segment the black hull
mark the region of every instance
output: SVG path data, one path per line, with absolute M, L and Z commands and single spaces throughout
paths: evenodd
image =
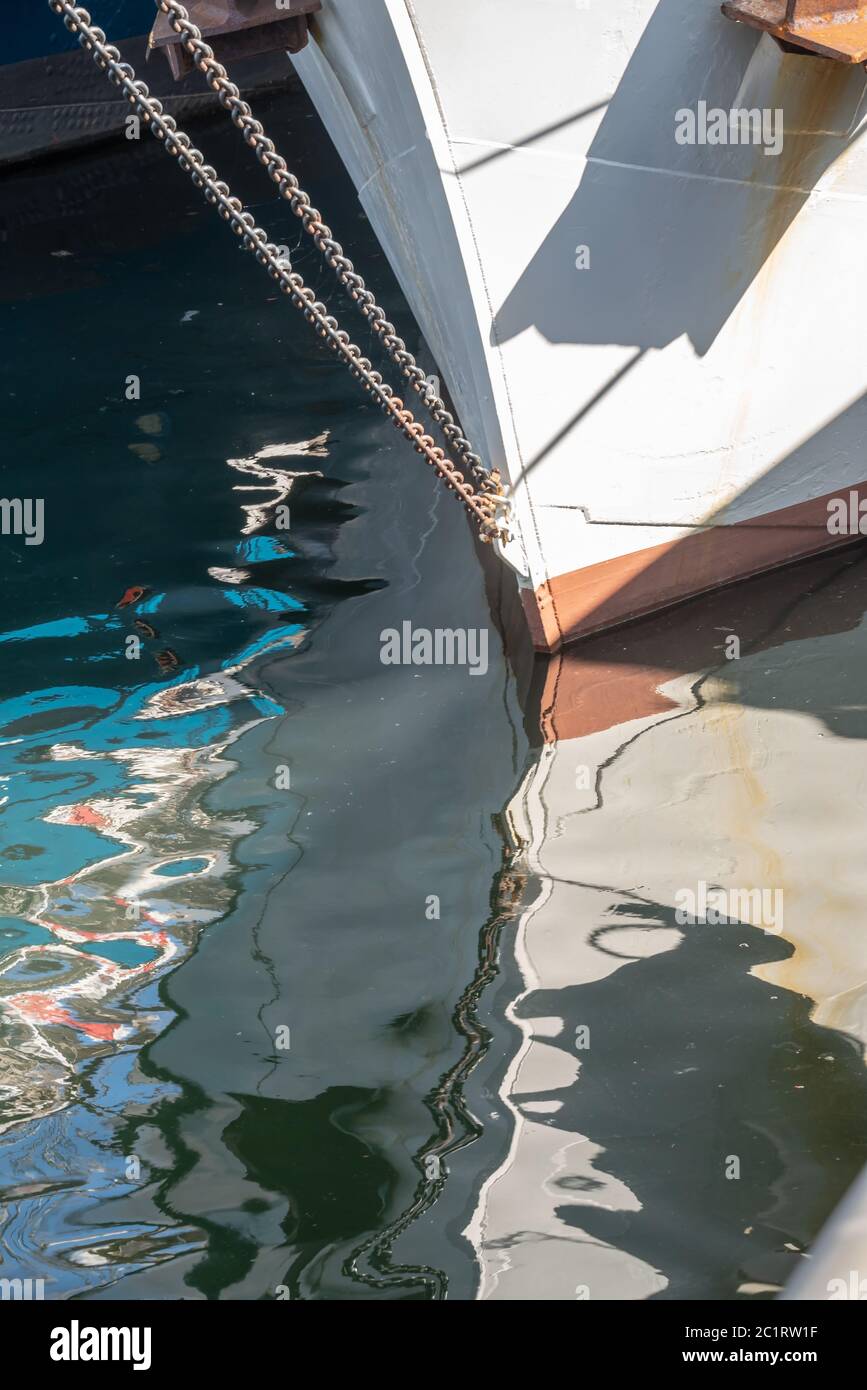
M 0 68 L 0 169 L 27 161 L 66 154 L 100 142 L 126 142 L 126 119 L 131 111 L 128 103 L 85 51 L 79 50 L 23 61 Z M 143 36 L 118 43 L 122 55 L 179 124 L 215 110 L 219 104 L 197 72 L 175 82 L 162 53 L 152 54 L 147 62 L 147 39 Z M 231 64 L 231 76 L 245 94 L 290 89 L 299 85 L 287 56 L 283 51 L 239 59 Z

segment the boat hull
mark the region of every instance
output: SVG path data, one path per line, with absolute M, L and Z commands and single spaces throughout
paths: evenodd
M 828 505 L 852 489 L 865 496 L 867 286 L 856 272 L 867 225 L 867 160 L 862 139 L 865 72 L 822 59 L 783 53 L 769 37 L 726 20 L 711 0 L 628 0 L 613 18 L 607 6 L 548 0 L 542 25 L 515 0 L 331 0 L 311 28 L 311 44 L 292 60 L 346 164 L 470 438 L 510 484 L 515 539 L 501 551 L 516 573 L 534 644 L 543 651 L 707 590 L 857 539 L 861 531 L 833 529 Z M 684 110 L 697 119 L 710 110 L 768 112 L 768 122 L 741 143 L 679 142 Z
M 47 156 L 67 155 L 95 143 L 125 140 L 130 106 L 43 0 L 34 0 L 19 20 L 3 51 L 4 62 L 0 69 L 0 169 Z M 147 36 L 157 13 L 153 0 L 117 0 L 111 5 L 92 6 L 92 17 L 161 102 L 166 112 L 180 122 L 216 110 L 219 102 L 197 73 L 175 81 L 164 55 L 149 53 Z M 296 81 L 282 51 L 240 58 L 232 63 L 232 76 L 245 93 L 279 90 Z

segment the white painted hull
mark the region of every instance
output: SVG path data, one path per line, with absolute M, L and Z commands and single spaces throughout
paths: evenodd
M 293 60 L 344 160 L 477 451 L 510 480 L 516 539 L 507 552 L 525 593 L 543 607 L 562 576 L 604 574 L 605 594 L 590 601 L 560 596 L 533 632 L 538 646 L 549 647 L 618 618 L 604 595 L 651 573 L 650 591 L 624 603 L 638 612 L 829 545 L 826 505 L 786 512 L 867 479 L 863 440 L 867 435 L 867 278 L 859 272 L 867 226 L 867 146 L 861 138 L 865 70 L 782 53 L 768 37 L 724 19 L 713 0 L 463 0 L 327 0 L 306 50 Z M 704 101 L 711 108 L 755 107 L 784 112 L 784 145 L 776 158 L 759 145 L 678 144 L 676 112 Z M 736 561 L 718 548 L 686 571 L 678 548 L 716 527 L 754 527 L 731 535 Z M 790 548 L 781 552 L 779 526 L 793 530 Z M 578 247 L 586 247 L 590 268 L 576 269 Z

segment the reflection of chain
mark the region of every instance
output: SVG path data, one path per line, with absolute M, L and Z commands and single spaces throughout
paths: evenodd
M 372 1287 L 385 1289 L 421 1285 L 430 1299 L 443 1300 L 448 1294 L 448 1275 L 430 1266 L 394 1264 L 391 1250 L 399 1237 L 433 1205 L 443 1191 L 448 1174 L 442 1162 L 481 1137 L 484 1125 L 469 1112 L 464 1092 L 470 1075 L 490 1048 L 491 1034 L 477 1016 L 482 995 L 499 972 L 500 940 L 506 923 L 518 917 L 528 878 L 523 868 L 527 846 L 512 831 L 505 817 L 492 818 L 502 839 L 502 866 L 495 880 L 491 914 L 480 932 L 478 966 L 458 1000 L 452 1016 L 456 1031 L 465 1040 L 462 1054 L 425 1100 L 437 1123 L 437 1133 L 416 1157 L 423 1174 L 408 1207 L 393 1221 L 353 1250 L 342 1266 L 346 1276 Z
M 88 11 L 69 0 L 48 0 L 49 5 L 112 81 L 124 91 L 131 105 L 221 216 L 298 309 L 399 428 L 474 517 L 483 541 L 505 536 L 497 515 L 502 505 L 499 475 L 484 474 L 477 491 L 387 384 L 298 273 L 293 271 L 288 256 L 276 247 L 197 149 L 144 83 L 97 26 L 92 25 Z M 432 393 L 423 375 L 372 299 L 362 299 L 361 278 L 355 276 L 348 261 L 285 166 L 245 104 L 182 7 L 173 0 L 158 0 L 161 10 L 173 13 L 173 27 L 183 26 L 188 31 L 188 44 L 199 66 L 210 58 L 221 81 L 220 100 L 239 104 L 231 113 L 236 124 L 244 124 L 245 136 L 275 180 L 278 167 L 286 181 L 280 188 L 290 200 L 334 268 L 346 275 L 344 282 L 382 339 L 412 384 L 427 401 Z M 481 466 L 443 406 L 446 418 L 437 416 L 449 437 L 473 470 Z

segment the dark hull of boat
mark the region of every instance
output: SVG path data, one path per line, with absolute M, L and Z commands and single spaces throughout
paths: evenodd
M 76 50 L 78 46 L 77 37 L 67 29 L 62 19 L 50 9 L 47 0 L 13 0 L 10 14 L 3 14 L 3 31 L 0 55 L 3 66 L 10 66 L 24 61 Z M 84 6 L 91 15 L 93 22 L 101 27 L 113 43 L 147 33 L 153 25 L 157 13 L 156 0 L 87 0 Z
M 76 45 L 73 51 L 53 53 L 7 64 L 0 69 L 0 168 L 29 160 L 65 154 L 99 141 L 126 141 L 129 104 L 96 66 L 91 57 Z M 216 108 L 217 100 L 197 72 L 175 82 L 162 53 L 152 53 L 148 62 L 147 39 L 142 35 L 117 42 L 122 55 L 177 121 L 187 121 Z M 281 51 L 237 60 L 231 64 L 232 77 L 246 94 L 287 87 L 298 83 L 286 54 Z M 116 40 L 107 25 L 109 39 Z

